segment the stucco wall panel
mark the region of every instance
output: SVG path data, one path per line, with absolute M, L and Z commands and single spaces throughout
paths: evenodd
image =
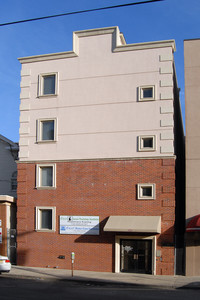
M 30 97 L 30 93 L 29 89 L 25 88 L 23 88 L 22 90 L 21 88 L 20 99 L 29 99 Z
M 199 214 L 200 208 L 200 187 L 192 185 L 191 186 L 187 185 L 186 189 L 186 199 L 187 199 L 191 200 L 188 202 L 187 200 L 186 205 L 186 220 L 195 216 L 198 214 Z M 187 184 L 187 182 L 185 183 Z
M 27 100 L 23 100 L 21 99 L 20 107 L 20 111 L 23 111 L 31 109 L 30 108 L 30 101 L 26 99 Z
M 45 156 L 41 153 L 46 153 L 46 161 L 56 155 L 58 161 L 71 158 L 78 159 L 106 157 L 140 157 L 146 154 L 137 152 L 136 140 L 139 135 L 150 134 L 158 136 L 158 147 L 156 151 L 147 153 L 151 156 L 160 155 L 160 130 L 162 126 L 173 126 L 173 122 L 166 122 L 166 117 L 160 117 L 160 111 L 165 103 L 165 99 L 171 99 L 172 87 L 168 86 L 172 77 L 171 66 L 172 48 L 168 46 L 159 48 L 144 46 L 143 50 L 128 50 L 122 47 L 120 52 L 113 52 L 114 41 L 111 31 L 107 30 L 101 33 L 97 30 L 97 36 L 93 31 L 86 34 L 79 33 L 76 37 L 76 46 L 78 46 L 78 56 L 52 60 L 23 64 L 24 73 L 30 74 L 31 83 L 30 92 L 31 98 L 29 107 L 22 99 L 21 109 L 30 109 L 30 131 L 26 131 L 26 125 L 21 123 L 20 134 L 27 134 L 29 141 L 29 160 L 35 159 L 38 153 L 40 160 Z M 40 118 L 57 118 L 58 130 L 58 143 L 38 145 L 36 141 L 36 121 Z M 58 95 L 49 97 L 38 97 L 38 75 L 53 72 L 58 73 Z M 138 102 L 138 87 L 148 85 L 155 87 L 155 101 Z M 160 72 L 160 68 L 167 69 L 171 72 Z M 21 120 L 25 122 L 28 118 L 22 115 Z M 164 96 L 160 102 L 160 94 Z M 162 81 L 164 86 L 159 86 Z

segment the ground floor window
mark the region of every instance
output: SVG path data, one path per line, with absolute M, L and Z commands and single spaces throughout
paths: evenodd
M 56 212 L 56 208 L 54 207 L 36 207 L 36 230 L 39 231 L 55 231 L 55 224 Z

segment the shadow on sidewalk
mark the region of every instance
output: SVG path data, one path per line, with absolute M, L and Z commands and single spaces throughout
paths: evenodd
M 160 288 L 158 287 L 160 286 L 137 283 L 133 282 L 133 283 L 124 281 L 123 278 L 120 281 L 119 277 L 115 280 L 114 278 L 112 279 L 97 278 L 95 277 L 93 278 L 85 276 L 77 275 L 75 274 L 73 277 L 68 274 L 64 275 L 64 274 L 60 275 L 56 274 L 52 274 L 52 270 L 45 269 L 45 273 L 40 270 L 26 267 L 26 268 L 18 266 L 16 269 L 13 265 L 13 270 L 17 270 L 16 271 L 20 270 L 20 272 L 14 272 L 12 275 L 12 269 L 10 275 L 10 276 L 7 274 L 8 277 L 13 277 L 27 279 L 40 279 L 57 281 L 64 282 L 71 282 L 86 286 L 105 286 L 109 287 L 116 286 L 119 288 L 125 287 L 128 288 Z M 24 271 L 24 273 L 21 272 Z
M 31 277 L 29 276 L 33 277 L 37 277 L 37 276 L 35 276 L 37 273 L 38 277 L 41 276 L 39 275 L 48 276 L 53 278 L 57 277 L 55 278 L 61 279 L 59 278 L 63 279 L 63 276 L 55 275 L 57 274 L 52 274 L 47 271 L 43 272 L 42 271 L 31 268 L 25 267 L 27 268 L 19 267 L 19 265 L 16 269 L 15 266 L 12 266 L 11 273 L 9 274 L 13 275 L 22 276 Z M 22 274 L 12 274 L 12 270 L 16 270 L 14 269 L 18 270 L 22 270 L 26 273 Z M 29 275 L 25 275 L 28 273 L 26 272 L 30 272 L 34 274 L 35 274 L 34 276 Z
M 176 289 L 200 289 L 200 281 L 198 281 L 194 282 L 196 281 L 192 282 L 186 285 L 182 286 Z

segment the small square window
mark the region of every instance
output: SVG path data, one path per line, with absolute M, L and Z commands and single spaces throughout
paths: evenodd
M 142 101 L 155 100 L 155 86 L 141 86 L 143 87 L 139 87 L 139 101 Z
M 57 137 L 57 120 L 55 119 L 41 119 L 37 121 L 37 142 L 47 142 L 56 141 Z
M 138 184 L 137 187 L 137 198 L 140 200 L 151 199 L 155 199 L 155 184 Z
M 36 230 L 39 231 L 55 231 L 56 227 L 55 229 L 56 212 L 56 208 L 54 207 L 36 207 Z
M 36 188 L 55 188 L 56 186 L 56 168 L 55 164 L 49 165 L 43 164 L 45 165 L 37 165 L 36 170 Z
M 154 136 L 139 136 L 138 139 L 138 151 L 155 151 L 156 149 L 156 137 Z
M 39 96 L 46 96 L 57 95 L 58 87 L 58 77 L 57 73 L 51 73 L 49 74 L 41 74 L 39 77 Z

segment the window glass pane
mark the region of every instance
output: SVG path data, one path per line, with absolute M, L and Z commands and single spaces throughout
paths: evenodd
M 12 191 L 16 191 L 17 189 L 17 179 L 15 178 L 11 178 L 11 189 Z
M 17 171 L 16 171 L 12 173 L 11 184 L 11 189 L 12 191 L 16 191 L 17 189 Z
M 50 121 L 43 121 L 41 125 L 42 127 L 42 140 L 54 140 L 54 121 L 52 120 Z
M 152 98 L 153 96 L 153 89 L 151 88 L 143 88 L 143 98 Z
M 151 197 L 152 195 L 152 187 L 142 187 L 142 196 Z
M 143 138 L 143 147 L 146 148 L 153 148 L 153 138 Z
M 55 75 L 50 75 L 48 76 L 44 76 L 43 79 L 43 95 L 54 94 L 55 94 Z
M 44 209 L 46 210 L 41 210 L 41 229 L 52 229 L 52 210 L 50 210 Z
M 53 167 L 42 167 L 41 170 L 41 186 L 53 186 Z

